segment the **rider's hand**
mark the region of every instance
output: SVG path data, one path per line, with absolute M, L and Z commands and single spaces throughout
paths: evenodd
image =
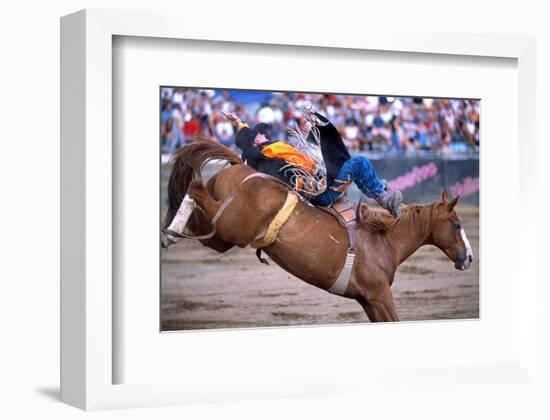
M 231 123 L 235 125 L 239 125 L 241 122 L 239 118 L 234 114 L 229 112 L 220 111 L 223 116 L 228 119 Z

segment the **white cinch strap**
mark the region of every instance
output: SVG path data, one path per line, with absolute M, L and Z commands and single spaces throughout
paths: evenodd
M 345 263 L 338 277 L 335 282 L 327 291 L 330 293 L 338 295 L 343 297 L 348 285 L 350 280 L 353 264 L 355 257 L 355 252 L 347 252 Z

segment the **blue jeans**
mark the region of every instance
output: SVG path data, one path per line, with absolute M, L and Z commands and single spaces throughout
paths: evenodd
M 361 191 L 370 198 L 376 198 L 380 192 L 384 191 L 384 185 L 378 177 L 370 161 L 364 156 L 354 156 L 345 162 L 341 167 L 334 182 L 328 187 L 326 191 L 312 199 L 311 202 L 315 205 L 330 207 L 343 193 L 343 191 L 334 191 L 333 188 L 343 187 L 344 183 L 339 181 L 353 181 Z

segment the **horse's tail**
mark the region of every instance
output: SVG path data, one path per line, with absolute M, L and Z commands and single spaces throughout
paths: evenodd
M 184 198 L 190 183 L 194 177 L 200 176 L 201 170 L 205 163 L 211 160 L 218 159 L 227 161 L 232 165 L 243 163 L 241 159 L 231 150 L 217 142 L 203 135 L 198 135 L 190 143 L 185 145 L 174 152 L 171 161 L 171 171 L 168 186 L 168 208 L 163 225 L 166 228 L 172 221 Z

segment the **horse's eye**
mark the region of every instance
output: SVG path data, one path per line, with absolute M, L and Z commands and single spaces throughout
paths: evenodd
M 461 227 L 459 223 L 453 223 L 452 225 L 454 230 L 459 230 Z

